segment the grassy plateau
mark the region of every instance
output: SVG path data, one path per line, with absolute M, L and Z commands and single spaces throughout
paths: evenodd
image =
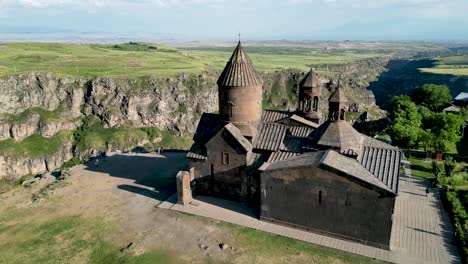
M 180 72 L 193 73 L 200 73 L 204 71 L 210 71 L 214 69 L 221 70 L 231 55 L 234 47 L 218 48 L 200 48 L 178 49 L 156 44 L 130 42 L 126 44 L 112 45 L 88 44 L 27 43 L 0 43 L 0 76 L 4 76 L 22 72 L 40 71 L 69 76 L 77 76 L 89 78 L 100 76 L 117 77 L 138 77 L 150 75 L 175 75 Z M 341 64 L 351 62 L 357 59 L 380 56 L 386 54 L 379 50 L 364 52 L 360 50 L 325 50 L 321 48 L 291 47 L 267 47 L 245 46 L 246 50 L 259 71 L 271 71 L 284 68 L 297 68 L 306 70 L 313 64 Z

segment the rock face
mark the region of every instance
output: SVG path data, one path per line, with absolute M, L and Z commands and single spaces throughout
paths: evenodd
M 55 154 L 45 157 L 36 158 L 24 157 L 13 158 L 9 157 L 0 156 L 0 178 L 5 177 L 12 177 L 17 179 L 23 175 L 32 174 L 36 174 L 48 172 L 60 167 L 63 163 L 69 160 L 73 157 L 72 152 L 72 143 L 73 142 L 69 141 L 64 143 L 61 147 Z
M 211 72 L 198 75 L 181 73 L 177 77 L 167 78 L 160 78 L 153 76 L 135 79 L 125 79 L 99 78 L 88 80 L 56 76 L 44 73 L 26 73 L 0 79 L 0 140 L 12 139 L 18 141 L 37 133 L 44 137 L 50 137 L 63 130 L 73 130 L 81 125 L 80 117 L 90 115 L 98 117 L 106 128 L 121 127 L 153 127 L 162 130 L 169 130 L 179 135 L 188 135 L 194 132 L 198 120 L 203 112 L 218 112 L 218 90 L 216 82 L 220 72 Z M 64 144 L 60 150 L 50 157 L 36 158 L 23 157 L 19 158 L 0 157 L 0 177 L 9 176 L 19 177 L 26 174 L 43 173 L 55 169 L 74 156 L 80 158 L 86 158 L 97 154 L 97 150 L 87 150 L 77 153 L 71 141 Z M 365 88 L 377 77 L 385 62 L 379 60 L 341 66 L 336 70 L 342 72 L 347 81 L 345 90 L 352 103 L 359 109 L 372 109 L 376 119 L 381 113 L 375 105 L 375 99 L 372 93 Z M 298 84 L 306 74 L 298 70 L 282 70 L 275 72 L 262 74 L 263 82 L 264 103 L 274 108 L 294 110 L 297 104 Z M 325 100 L 334 87 L 330 84 L 336 83 L 337 77 L 321 76 L 324 87 L 323 95 Z M 371 64 L 376 70 L 369 72 L 366 63 Z M 124 150 L 117 146 L 108 146 L 110 150 Z M 325 70 L 330 70 L 328 64 Z

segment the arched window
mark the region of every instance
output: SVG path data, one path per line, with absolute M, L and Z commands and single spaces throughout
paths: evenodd
M 306 97 L 305 100 L 305 110 L 306 112 L 310 112 L 311 108 L 311 101 L 309 97 Z
M 313 100 L 313 109 L 314 111 L 318 111 L 319 105 L 319 101 L 317 96 L 315 96 Z

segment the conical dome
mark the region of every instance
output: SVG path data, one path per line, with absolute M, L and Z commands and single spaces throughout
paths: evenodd
M 319 88 L 321 84 L 316 73 L 315 73 L 312 68 L 305 77 L 300 83 L 300 87 L 303 88 Z
M 250 59 L 247 54 L 242 47 L 240 40 L 230 59 L 224 69 L 218 80 L 217 84 L 220 86 L 226 86 L 230 87 L 237 86 L 255 86 L 262 85 L 263 82 L 261 77 L 256 71 Z

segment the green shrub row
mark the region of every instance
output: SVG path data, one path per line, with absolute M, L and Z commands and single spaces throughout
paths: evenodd
M 456 232 L 456 236 L 455 238 L 459 245 L 462 250 L 463 262 L 467 264 L 468 248 L 468 215 L 467 211 L 468 207 L 468 191 L 460 190 L 450 190 L 444 193 L 443 200 L 447 208 L 452 220 L 455 225 Z

